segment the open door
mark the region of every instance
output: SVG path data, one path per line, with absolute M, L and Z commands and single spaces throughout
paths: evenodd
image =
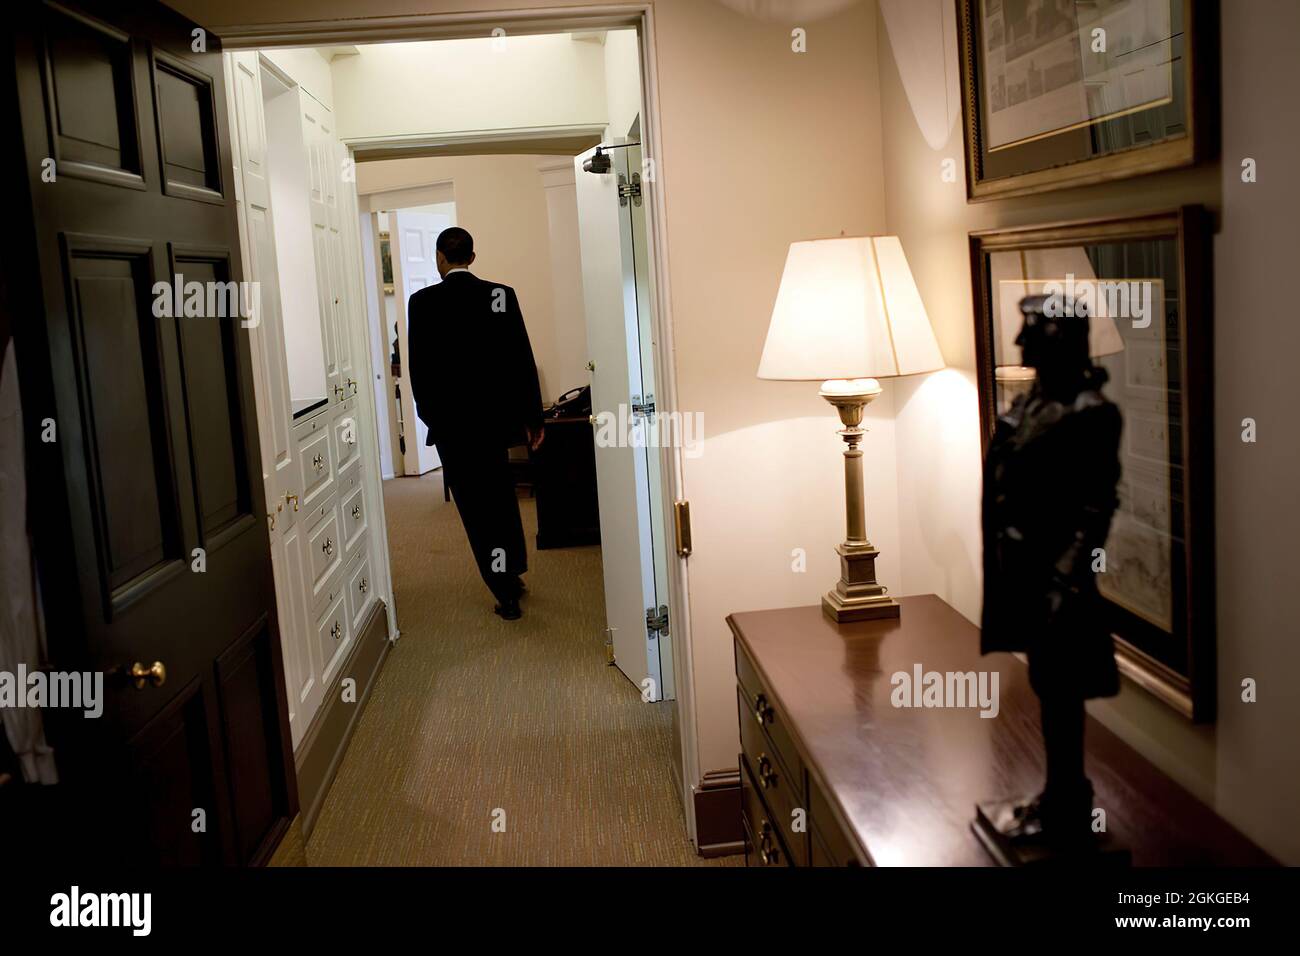
M 453 223 L 449 214 L 417 209 L 398 209 L 390 213 L 390 240 L 401 356 L 407 356 L 407 305 L 411 294 L 441 281 L 435 262 L 435 245 L 438 234 Z M 427 428 L 416 413 L 412 391 L 409 386 L 402 388 L 403 420 L 407 423 L 404 462 L 407 475 L 420 475 L 439 467 L 441 463 L 435 447 L 427 445 Z M 409 383 L 408 367 L 404 359 L 401 383 L 405 386 Z
M 23 173 L 14 203 L 16 240 L 5 309 L 21 310 L 16 336 L 32 502 L 30 517 L 48 639 L 47 671 L 103 676 L 102 715 L 93 719 L 77 708 L 50 709 L 46 726 L 60 778 L 38 801 L 53 817 L 23 821 L 45 858 L 85 858 L 122 863 L 257 863 L 266 860 L 298 808 L 263 488 L 274 487 L 284 436 L 268 435 L 268 472 L 261 471 L 248 330 L 222 290 L 242 280 L 222 63 L 216 39 L 159 2 L 23 4 L 14 9 L 15 84 Z M 177 281 L 200 284 L 202 304 L 187 310 L 175 292 Z
M 649 435 L 653 385 L 644 373 L 641 330 L 650 326 L 644 256 L 644 210 L 633 203 L 626 148 L 607 150 L 614 167 L 606 174 L 589 173 L 582 168 L 594 149 L 575 157 L 575 175 L 588 348 L 592 371 L 593 422 L 607 621 L 615 665 L 653 701 L 673 697 L 671 651 L 662 646 L 667 636 L 667 592 L 656 579 L 656 528 L 651 507 L 652 473 L 658 477 L 657 451 L 635 437 Z M 641 269 L 637 270 L 637 230 L 641 230 Z M 634 212 L 641 210 L 640 226 L 634 226 Z

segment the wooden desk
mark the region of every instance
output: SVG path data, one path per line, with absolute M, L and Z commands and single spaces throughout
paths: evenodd
M 732 614 L 727 619 L 735 637 L 741 739 L 742 804 L 750 865 L 993 865 L 969 826 L 978 800 L 1033 794 L 1041 787 L 1043 771 L 1036 696 L 1029 685 L 1026 665 L 1011 654 L 979 655 L 977 628 L 935 595 L 901 598 L 901 619 L 836 625 L 816 606 Z M 1095 805 L 1106 810 L 1109 830 L 1131 849 L 1134 865 L 1272 865 L 1275 861 L 1096 720 L 1087 719 L 1087 769 L 1096 791 Z M 895 708 L 891 703 L 891 675 L 920 663 L 925 671 L 999 672 L 999 714 L 981 719 L 977 708 Z M 807 811 L 804 830 L 791 825 L 796 809 Z

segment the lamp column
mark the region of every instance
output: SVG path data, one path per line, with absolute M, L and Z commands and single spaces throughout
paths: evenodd
M 874 562 L 879 553 L 868 540 L 865 527 L 865 513 L 861 441 L 865 432 L 861 425 L 866 405 L 881 393 L 881 387 L 875 379 L 841 379 L 824 382 L 820 395 L 836 408 L 844 428 L 839 431 L 846 445 L 844 452 L 846 507 L 846 540 L 835 549 L 840 558 L 841 578 L 834 588 L 823 597 L 822 607 L 827 616 L 838 622 L 899 617 L 900 606 L 876 580 Z

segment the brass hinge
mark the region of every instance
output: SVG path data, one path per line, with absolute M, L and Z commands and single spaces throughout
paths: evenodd
M 690 505 L 688 500 L 679 500 L 674 503 L 675 534 L 677 555 L 683 558 L 690 556 L 692 552 L 690 512 Z

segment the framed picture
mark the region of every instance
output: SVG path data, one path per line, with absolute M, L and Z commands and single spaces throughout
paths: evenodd
M 1212 15 L 1217 5 L 1207 0 L 958 0 L 958 46 L 961 58 L 968 199 L 978 200 L 1033 193 L 1127 177 L 1191 164 L 1210 150 L 1212 91 L 1207 89 L 1214 73 L 1203 37 L 1213 39 Z
M 1171 213 L 972 233 L 970 239 L 981 426 L 985 451 L 997 417 L 1034 384 L 1034 371 L 1021 365 L 1016 339 L 1022 322 L 1018 304 L 1025 295 L 1059 292 L 1090 307 L 1090 353 L 1109 375 L 1103 391 L 1123 414 L 1119 502 L 1105 547 L 1105 572 L 1097 574 L 1122 673 L 1193 721 L 1212 720 L 1214 707 L 1215 592 L 1213 524 L 1213 422 L 1210 236 L 1207 215 L 1201 207 L 1185 207 Z
M 394 294 L 394 281 L 391 254 L 390 235 L 389 231 L 380 231 L 379 235 L 383 290 L 385 294 Z

